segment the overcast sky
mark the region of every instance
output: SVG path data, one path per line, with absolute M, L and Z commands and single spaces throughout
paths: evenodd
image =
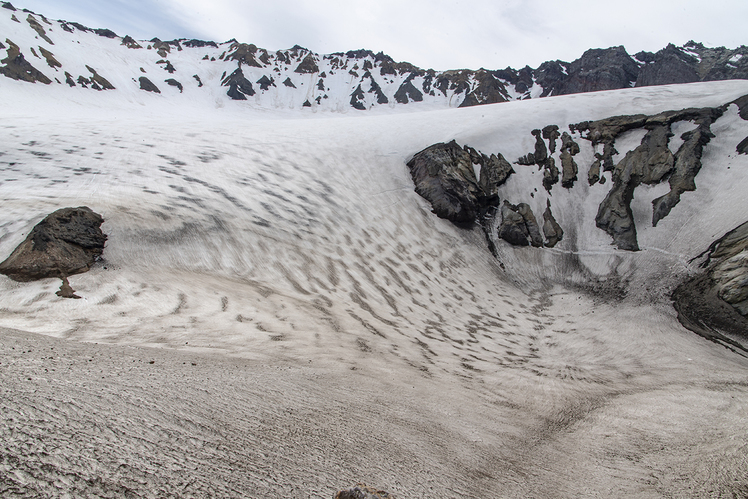
M 710 46 L 736 47 L 747 43 L 748 0 L 583 0 L 253 0 L 11 0 L 17 8 L 26 8 L 52 18 L 79 22 L 93 28 L 109 28 L 121 36 L 128 34 L 137 39 L 198 38 L 217 41 L 233 38 L 271 50 L 285 49 L 298 44 L 319 53 L 328 53 L 362 48 L 384 52 L 398 61 L 408 61 L 420 67 L 441 70 L 463 68 L 502 69 L 508 67 L 538 66 L 542 61 L 558 59 L 572 62 L 587 49 L 624 45 L 630 54 L 643 50 L 657 51 L 669 42 L 681 45 L 692 39 Z

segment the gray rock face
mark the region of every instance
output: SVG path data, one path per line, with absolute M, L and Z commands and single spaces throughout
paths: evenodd
M 0 66 L 0 74 L 12 79 L 30 82 L 40 82 L 44 84 L 50 84 L 51 80 L 35 68 L 25 59 L 18 46 L 8 39 L 5 39 L 9 46 L 7 50 L 7 57 L 0 61 L 4 66 Z
M 636 80 L 636 86 L 642 86 L 661 85 L 675 83 L 687 83 L 700 81 L 699 75 L 696 69 L 698 62 L 697 58 L 678 49 L 673 44 L 669 44 L 666 48 L 659 51 L 650 58 L 646 57 L 649 61 L 642 68 Z
M 562 186 L 565 188 L 571 188 L 577 179 L 578 168 L 573 156 L 580 152 L 579 146 L 566 131 L 561 136 L 562 142 L 560 158 L 562 165 L 562 170 L 563 174 L 562 179 Z
M 413 84 L 410 78 L 409 78 L 399 87 L 394 96 L 396 101 L 400 103 L 406 104 L 412 101 L 417 102 L 423 101 L 423 96 L 422 92 L 417 89 Z
M 107 237 L 100 229 L 104 219 L 87 207 L 60 209 L 49 215 L 35 226 L 25 239 L 0 266 L 0 272 L 16 281 L 22 282 L 53 277 L 61 278 L 88 271 L 96 259 L 102 254 Z
M 160 93 L 160 91 L 156 85 L 144 76 L 139 77 L 140 89 L 151 92 Z
M 513 171 L 510 164 L 500 155 L 487 156 L 469 147 L 462 148 L 453 140 L 449 143 L 439 143 L 431 146 L 416 154 L 407 164 L 410 169 L 417 193 L 429 201 L 436 215 L 449 220 L 461 226 L 470 226 L 491 207 L 498 206 L 499 200 L 496 193 L 499 185 L 503 184 Z M 480 182 L 476 176 L 474 165 L 480 166 Z
M 245 78 L 241 68 L 238 68 L 228 76 L 222 80 L 222 86 L 228 86 L 229 88 L 226 94 L 234 100 L 246 100 L 246 96 L 251 96 L 256 95 L 251 83 Z
M 630 116 L 619 116 L 607 119 L 570 125 L 570 129 L 588 133 L 586 137 L 594 146 L 605 144 L 602 155 L 598 154 L 588 174 L 590 185 L 600 180 L 599 167 L 601 162 L 605 171 L 613 170 L 613 186 L 599 208 L 596 218 L 596 225 L 612 236 L 615 244 L 621 249 L 637 251 L 638 245 L 633 217 L 630 206 L 636 187 L 641 184 L 654 185 L 669 177 L 671 192 L 653 201 L 653 225 L 666 216 L 679 201 L 681 193 L 696 189 L 694 179 L 701 166 L 701 156 L 704 145 L 711 139 L 710 125 L 725 112 L 726 106 L 718 108 L 686 109 L 679 111 L 669 111 L 651 116 L 638 115 Z M 623 160 L 613 167 L 612 155 L 616 153 L 614 145 L 616 139 L 622 132 L 642 127 L 648 130 L 641 143 L 636 149 L 627 153 Z M 674 156 L 667 147 L 671 135 L 670 126 L 677 121 L 691 121 L 697 124 L 697 129 L 682 135 L 684 142 Z
M 554 247 L 557 243 L 563 239 L 563 231 L 562 229 L 555 219 L 551 210 L 550 200 L 547 200 L 547 207 L 543 214 L 544 223 L 543 226 L 543 233 L 546 239 L 545 246 L 550 248 Z
M 700 274 L 688 279 L 675 289 L 672 297 L 680 322 L 689 329 L 707 338 L 731 348 L 748 352 L 748 221 L 712 243 L 706 251 L 694 258 L 696 260 L 706 255 L 706 260 L 699 265 L 704 269 Z
M 500 238 L 515 246 L 526 246 L 531 245 L 535 247 L 543 247 L 543 240 L 536 219 L 529 206 L 525 203 L 520 203 L 514 206 L 505 200 L 501 208 L 501 222 L 499 226 L 498 234 Z

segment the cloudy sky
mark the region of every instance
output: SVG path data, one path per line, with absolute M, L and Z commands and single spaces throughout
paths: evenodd
M 630 0 L 624 1 L 596 0 L 261 0 L 11 0 L 17 8 L 26 8 L 52 18 L 76 21 L 94 28 L 110 28 L 121 36 L 128 34 L 137 39 L 197 38 L 220 41 L 232 38 L 272 50 L 287 48 L 298 44 L 320 53 L 366 48 L 376 52 L 383 51 L 398 61 L 407 61 L 424 68 L 444 69 L 471 68 L 536 67 L 545 60 L 559 59 L 569 61 L 576 59 L 588 48 L 624 45 L 631 54 L 644 50 L 656 51 L 670 42 L 681 45 L 691 39 L 713 46 L 735 47 L 748 43 L 745 26 L 748 15 L 748 0 Z

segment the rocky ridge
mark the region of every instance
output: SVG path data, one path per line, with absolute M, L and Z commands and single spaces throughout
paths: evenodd
M 588 142 L 593 146 L 595 159 L 589 167 L 587 176 L 589 185 L 605 182 L 601 172 L 611 172 L 612 186 L 599 206 L 595 225 L 609 234 L 620 250 L 639 251 L 631 203 L 638 185 L 653 185 L 668 181 L 671 191 L 652 201 L 652 227 L 667 216 L 679 202 L 683 193 L 696 190 L 695 178 L 701 168 L 701 158 L 704 146 L 715 136 L 709 127 L 733 104 L 738 106 L 740 115 L 745 120 L 748 98 L 743 97 L 716 108 L 693 108 L 659 113 L 655 115 L 625 115 L 567 125 L 569 130 L 559 133 L 560 127 L 554 124 L 530 132 L 535 138 L 534 150 L 516 160 L 516 166 L 534 166 L 543 171 L 542 184 L 549 194 L 560 178 L 554 155 L 559 137 L 561 142 L 559 158 L 562 166 L 561 187 L 573 189 L 579 171 L 574 156 L 580 152 L 580 146 L 571 135 Z M 435 214 L 463 227 L 478 222 L 484 229 L 491 245 L 498 238 L 516 246 L 552 247 L 563 238 L 563 230 L 552 216 L 550 198 L 543 216 L 543 239 L 537 219 L 527 203 L 512 204 L 505 199 L 501 206 L 497 188 L 506 182 L 514 170 L 499 152 L 488 156 L 468 146 L 461 148 L 453 141 L 433 145 L 415 154 L 408 163 L 417 193 L 429 201 Z M 614 162 L 616 138 L 633 130 L 645 131 L 639 146 L 627 152 L 618 163 Z M 691 129 L 680 135 L 681 143 L 674 154 L 670 149 L 670 140 L 674 135 L 671 128 L 676 124 L 689 124 Z
M 26 9 L 21 12 L 8 2 L 3 2 L 0 21 L 6 22 L 5 57 L 0 60 L 0 74 L 12 79 L 45 84 L 63 84 L 98 90 L 114 90 L 126 87 L 156 92 L 161 80 L 182 93 L 188 88 L 207 94 L 207 90 L 226 87 L 223 93 L 233 100 L 249 100 L 253 105 L 298 108 L 310 107 L 339 111 L 350 109 L 365 110 L 377 106 L 428 102 L 451 107 L 464 107 L 523 99 L 651 85 L 748 78 L 748 47 L 729 48 L 709 48 L 691 41 L 682 47 L 671 45 L 657 52 L 640 52 L 631 57 L 622 46 L 603 49 L 590 49 L 574 62 L 548 61 L 535 68 L 459 70 L 438 71 L 420 68 L 407 62 L 396 62 L 384 53 L 364 50 L 319 54 L 297 45 L 290 49 L 273 51 L 231 39 L 226 42 L 180 39 L 165 41 L 156 38 L 146 41 L 118 35 L 109 29 L 92 29 L 75 22 L 53 21 Z M 106 63 L 82 67 L 65 54 L 70 40 L 80 42 L 80 50 L 97 52 L 95 59 Z M 568 162 L 567 183 L 575 176 Z M 223 74 L 218 80 L 209 76 L 217 71 Z M 553 167 L 548 166 L 550 179 L 555 178 Z M 114 74 L 121 76 L 112 85 Z M 108 40 L 101 49 L 101 38 Z

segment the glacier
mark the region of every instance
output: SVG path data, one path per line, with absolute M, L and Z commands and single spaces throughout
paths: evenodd
M 500 199 L 528 203 L 537 217 L 549 201 L 566 235 L 554 248 L 518 248 L 497 240 L 493 255 L 480 228 L 464 229 L 436 217 L 415 190 L 406 163 L 417 152 L 434 143 L 455 140 L 514 161 L 534 148 L 533 129 L 619 115 L 724 105 L 748 93 L 744 80 L 634 88 L 462 108 L 429 105 L 373 108 L 365 113 L 306 112 L 283 103 L 259 107 L 249 101 L 235 102 L 218 89 L 207 98 L 166 86 L 159 95 L 121 84 L 130 73 L 100 72 L 118 89 L 102 92 L 0 78 L 0 203 L 0 254 L 4 259 L 43 216 L 63 206 L 87 206 L 103 216 L 108 242 L 101 261 L 88 272 L 68 278 L 82 300 L 57 298 L 58 278 L 22 283 L 0 278 L 0 493 L 31 497 L 331 497 L 334 491 L 362 481 L 403 497 L 743 497 L 748 495 L 748 359 L 681 327 L 670 301 L 671 289 L 698 269 L 691 260 L 717 238 L 747 220 L 748 157 L 734 151 L 748 130 L 733 104 L 711 128 L 716 137 L 706 146 L 697 185 L 657 227 L 651 227 L 651 201 L 667 192 L 666 185 L 638 187 L 632 204 L 641 252 L 617 250 L 593 219 L 611 184 L 589 186 L 584 178 L 596 150 L 577 136 L 581 180 L 570 189 L 543 190 L 537 167 L 513 165 L 516 172 L 499 190 Z M 642 139 L 638 131 L 616 141 L 618 161 Z

